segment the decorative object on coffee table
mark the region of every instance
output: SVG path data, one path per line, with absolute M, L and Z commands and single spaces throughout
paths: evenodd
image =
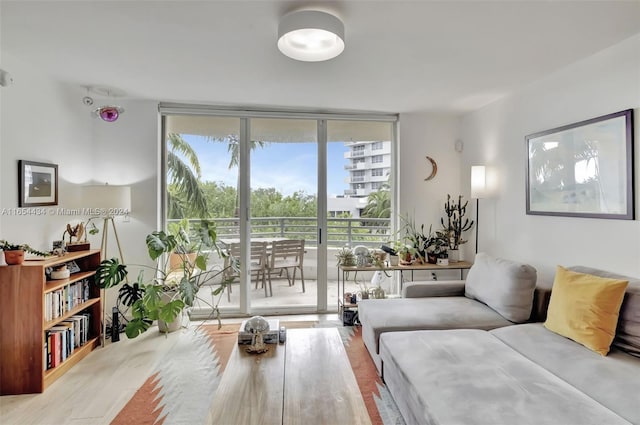
M 270 349 L 264 344 L 264 334 L 270 329 L 268 321 L 263 316 L 255 316 L 247 321 L 244 331 L 253 334 L 252 344 L 246 348 L 246 352 L 254 354 L 262 354 Z

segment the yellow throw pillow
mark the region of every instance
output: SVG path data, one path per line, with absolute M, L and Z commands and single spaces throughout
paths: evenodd
M 615 279 L 603 278 L 598 276 L 574 272 L 557 265 L 556 273 L 551 295 L 545 327 L 551 331 L 571 339 L 604 356 L 609 352 L 610 346 L 614 338 L 620 309 L 628 281 Z

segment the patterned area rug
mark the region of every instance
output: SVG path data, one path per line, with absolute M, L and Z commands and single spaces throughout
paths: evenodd
M 238 324 L 226 325 L 219 329 L 217 325 L 205 325 L 181 332 L 177 342 L 167 353 L 154 372 L 134 395 L 111 423 L 111 425 L 184 425 L 204 424 L 208 413 L 208 409 L 232 350 L 237 341 Z M 375 367 L 362 341 L 360 327 L 343 327 L 340 321 L 305 322 L 281 321 L 281 325 L 290 328 L 327 327 L 336 327 L 339 331 L 370 417 L 373 425 L 403 425 L 404 422 L 390 395 L 378 377 Z

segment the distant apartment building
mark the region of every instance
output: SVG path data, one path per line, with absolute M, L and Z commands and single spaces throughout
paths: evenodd
M 337 216 L 348 214 L 357 219 L 367 203 L 367 198 L 369 194 L 378 190 L 388 181 L 391 165 L 391 141 L 358 141 L 356 142 L 345 142 L 345 146 L 350 149 L 343 154 L 346 160 L 345 169 L 349 174 L 345 181 L 347 185 L 343 196 L 328 199 L 329 216 Z
M 359 141 L 357 142 L 348 142 L 344 145 L 349 147 L 349 151 L 344 153 L 344 157 L 348 162 L 344 168 L 350 173 L 346 180 L 349 187 L 344 192 L 344 197 L 365 197 L 381 188 L 383 184 L 387 183 L 391 165 L 391 141 Z

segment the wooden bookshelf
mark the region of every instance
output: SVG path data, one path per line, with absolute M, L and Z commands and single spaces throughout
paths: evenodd
M 0 395 L 35 393 L 41 392 L 99 345 L 101 341 L 102 294 L 100 289 L 93 284 L 93 277 L 100 262 L 100 250 L 89 250 L 70 253 L 63 256 L 36 261 L 28 260 L 21 265 L 7 266 L 0 266 Z M 46 369 L 44 351 L 47 332 L 53 327 L 60 324 L 72 316 L 81 313 L 90 313 L 87 342 L 76 348 L 64 361 L 52 368 Z M 45 317 L 45 298 L 46 294 L 55 292 L 85 279 L 89 280 L 89 299 L 65 310 L 60 316 L 47 321 Z M 71 262 L 76 262 L 81 271 L 73 274 L 67 279 L 47 280 L 46 269 Z

